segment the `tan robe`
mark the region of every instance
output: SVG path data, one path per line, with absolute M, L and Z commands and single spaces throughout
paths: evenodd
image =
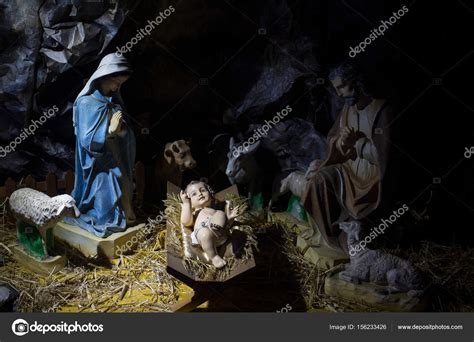
M 365 217 L 379 206 L 381 194 L 381 182 L 385 169 L 387 157 L 388 131 L 386 127 L 391 111 L 385 105 L 386 101 L 382 99 L 375 99 L 361 111 L 354 106 L 344 106 L 328 136 L 328 156 L 314 177 L 309 181 L 302 199 L 304 205 L 322 236 L 331 247 L 347 251 L 347 243 L 345 234 L 338 228 L 338 223 L 351 219 L 360 219 Z M 346 126 L 352 128 L 357 132 L 362 132 L 365 136 L 357 141 L 355 147 L 357 157 L 353 160 L 349 159 L 339 149 L 336 144 L 340 129 Z

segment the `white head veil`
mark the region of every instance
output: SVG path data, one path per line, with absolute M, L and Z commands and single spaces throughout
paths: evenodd
M 122 56 L 117 56 L 116 53 L 112 53 L 103 57 L 98 67 L 89 79 L 84 87 L 76 98 L 73 107 L 73 124 L 76 129 L 77 102 L 80 97 L 91 94 L 96 90 L 94 81 L 102 77 L 113 74 L 126 71 L 131 72 L 131 68 L 127 60 Z M 121 96 L 118 91 L 113 97 L 123 105 Z

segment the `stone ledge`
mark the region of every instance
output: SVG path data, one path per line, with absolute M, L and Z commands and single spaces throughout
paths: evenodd
M 104 257 L 110 260 L 119 257 L 119 253 L 116 252 L 120 249 L 131 251 L 136 247 L 137 241 L 129 244 L 130 248 L 126 247 L 127 242 L 132 241 L 132 238 L 136 236 L 140 230 L 144 228 L 146 224 L 141 224 L 128 228 L 123 232 L 114 233 L 105 238 L 98 237 L 79 227 L 60 222 L 53 229 L 53 235 L 55 239 L 69 246 L 74 248 L 83 254 L 86 258 Z

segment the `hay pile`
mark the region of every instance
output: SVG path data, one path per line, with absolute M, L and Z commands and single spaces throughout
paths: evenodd
M 419 249 L 401 250 L 392 250 L 386 251 L 404 258 L 408 259 L 425 275 L 428 289 L 433 295 L 432 310 L 442 312 L 474 312 L 474 248 L 470 248 L 463 246 L 445 246 L 426 241 L 423 241 Z
M 419 249 L 401 250 L 383 250 L 390 253 L 411 261 L 425 277 L 426 291 L 433 299 L 426 311 L 453 312 L 474 312 L 474 249 L 460 246 L 442 246 L 425 240 Z M 376 309 L 357 303 L 342 300 L 324 295 L 324 284 L 325 278 L 344 266 L 338 266 L 330 270 L 322 271 L 312 263 L 306 260 L 296 245 L 296 233 L 283 224 L 278 224 L 278 228 L 285 241 L 282 247 L 289 260 L 295 267 L 296 276 L 299 281 L 301 293 L 305 301 L 308 311 L 357 312 L 377 311 Z
M 324 292 L 324 284 L 326 276 L 330 275 L 334 272 L 338 271 L 341 266 L 337 266 L 329 270 L 324 271 L 306 259 L 301 252 L 296 246 L 296 237 L 299 232 L 294 230 L 294 228 L 279 222 L 276 226 L 275 230 L 282 235 L 283 239 L 282 250 L 289 260 L 294 266 L 293 271 L 295 277 L 300 285 L 300 291 L 306 305 L 307 311 L 312 312 L 347 312 L 374 311 L 374 309 L 361 304 L 327 296 Z
M 11 249 L 7 246 L 10 245 L 17 240 L 16 232 L 15 228 L 15 224 L 12 217 L 7 214 L 7 199 L 3 200 L 0 199 L 0 267 L 5 263 L 9 261 L 11 254 Z
M 247 237 L 242 253 L 238 258 L 233 256 L 224 258 L 228 264 L 222 268 L 218 269 L 212 265 L 202 261 L 184 256 L 183 241 L 180 222 L 181 208 L 181 200 L 177 194 L 169 194 L 165 202 L 166 208 L 165 212 L 170 228 L 170 236 L 167 237 L 169 243 L 177 254 L 178 257 L 182 258 L 184 266 L 188 272 L 204 280 L 221 281 L 226 279 L 232 271 L 240 264 L 246 263 L 253 255 L 253 249 L 256 249 L 257 245 L 256 237 L 254 231 L 257 225 L 257 221 L 256 216 L 248 212 L 242 214 L 236 220 L 238 224 L 232 228 L 245 233 Z M 235 208 L 243 208 L 247 206 L 247 200 L 243 197 L 230 195 L 225 199 L 230 201 L 231 206 Z
M 11 248 L 16 242 L 16 233 L 14 221 L 6 212 L 6 202 L 0 203 L 0 282 L 8 282 L 20 292 L 18 307 L 19 312 L 143 312 L 170 311 L 180 297 L 193 291 L 166 272 L 166 255 L 164 244 L 165 223 L 149 219 L 147 225 L 148 236 L 143 239 L 136 254 L 122 256 L 112 267 L 104 267 L 99 260 L 86 260 L 81 256 L 70 251 L 68 255 L 69 265 L 59 273 L 49 276 L 41 276 L 23 268 L 11 258 Z M 474 249 L 465 247 L 443 246 L 424 241 L 419 249 L 385 251 L 409 260 L 425 275 L 431 297 L 429 311 L 474 311 Z M 280 237 L 281 249 L 293 266 L 277 271 L 278 278 L 283 276 L 294 277 L 298 280 L 299 290 L 305 302 L 307 311 L 357 312 L 364 311 L 374 311 L 373 308 L 327 296 L 324 292 L 324 279 L 337 268 L 324 272 L 305 259 L 296 246 L 296 227 L 279 223 L 270 224 L 262 217 L 247 213 L 239 219 L 240 223 L 239 228 L 249 234 L 242 260 L 249 257 L 256 244 L 254 231 L 269 224 L 268 234 Z M 220 270 L 205 263 L 184 258 L 185 266 L 200 276 L 218 279 L 225 276 L 241 260 L 234 258 L 227 258 L 228 266 Z M 167 202 L 168 208 L 166 212 L 169 220 L 179 226 L 179 215 L 177 211 L 179 201 L 178 197 L 170 197 Z M 176 248 L 182 250 L 181 231 L 173 228 L 171 241 Z M 234 206 L 242 204 L 246 199 L 235 197 L 231 199 Z
M 124 255 L 110 268 L 102 267 L 99 260 L 86 260 L 81 256 L 70 251 L 67 256 L 69 261 L 68 266 L 55 275 L 43 276 L 33 273 L 12 260 L 11 255 L 11 246 L 17 242 L 13 220 L 0 208 L 0 257 L 5 258 L 5 265 L 0 265 L 0 280 L 8 283 L 15 287 L 20 293 L 18 305 L 18 311 L 23 312 L 142 312 L 171 311 L 173 304 L 183 295 L 193 291 L 166 272 L 166 252 L 162 248 L 162 230 L 165 226 L 160 222 L 149 219 L 146 229 L 150 234 L 141 243 L 137 253 L 132 255 Z

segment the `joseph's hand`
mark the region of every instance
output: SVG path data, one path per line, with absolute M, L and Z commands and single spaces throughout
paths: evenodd
M 354 146 L 359 137 L 359 133 L 357 132 L 352 128 L 347 127 L 343 127 L 341 130 L 340 134 L 340 138 L 342 146 L 346 148 L 350 148 Z

